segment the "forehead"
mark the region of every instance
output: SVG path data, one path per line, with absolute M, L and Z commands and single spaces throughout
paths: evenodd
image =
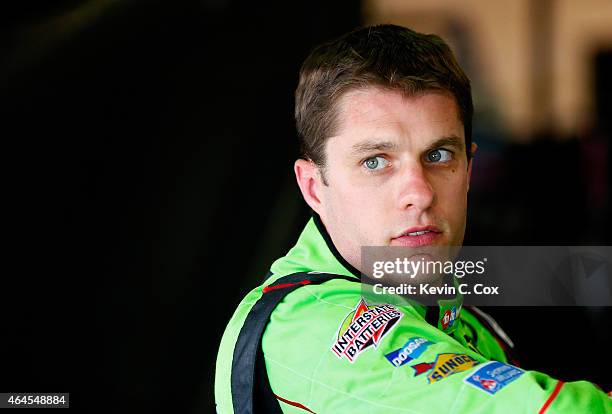
M 347 92 L 338 100 L 338 111 L 336 136 L 350 135 L 353 139 L 362 138 L 372 138 L 378 134 L 386 134 L 396 136 L 419 137 L 436 139 L 438 135 L 452 135 L 463 136 L 463 125 L 460 119 L 458 106 L 454 97 L 449 93 L 441 91 L 429 91 L 414 95 L 408 96 L 399 91 L 370 87 Z

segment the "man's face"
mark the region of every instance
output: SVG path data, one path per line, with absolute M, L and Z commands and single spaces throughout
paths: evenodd
M 466 220 L 467 196 L 471 167 L 466 156 L 464 130 L 455 100 L 450 94 L 431 92 L 407 98 L 399 92 L 371 88 L 347 92 L 339 101 L 339 135 L 329 138 L 326 144 L 326 168 L 315 175 L 315 190 L 318 201 L 313 207 L 320 216 L 338 250 L 347 261 L 360 269 L 361 246 L 413 246 L 444 245 L 459 246 L 463 242 Z M 327 185 L 322 182 L 321 172 L 324 175 Z

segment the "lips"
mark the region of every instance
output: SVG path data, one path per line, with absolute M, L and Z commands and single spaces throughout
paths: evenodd
M 425 246 L 433 244 L 441 238 L 442 233 L 436 226 L 423 226 L 421 227 L 416 227 L 410 228 L 401 233 L 398 237 L 393 238 L 391 241 L 391 246 L 399 246 L 414 247 Z

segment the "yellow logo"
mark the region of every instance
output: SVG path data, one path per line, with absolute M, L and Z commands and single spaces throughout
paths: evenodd
M 415 371 L 415 376 L 425 372 L 429 372 L 427 376 L 429 383 L 437 382 L 453 374 L 465 371 L 480 363 L 469 355 L 463 354 L 445 353 L 439 355 L 434 363 L 422 363 L 412 366 Z

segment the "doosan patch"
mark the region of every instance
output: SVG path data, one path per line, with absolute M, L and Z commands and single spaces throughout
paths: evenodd
M 385 355 L 385 356 L 390 363 L 396 367 L 401 366 L 412 360 L 416 359 L 423 354 L 423 353 L 432 343 L 424 338 L 416 337 L 408 340 L 408 341 L 403 347 Z
M 502 363 L 497 361 L 493 361 L 481 367 L 471 375 L 464 379 L 465 382 L 489 394 L 493 395 L 506 386 L 524 374 L 523 370 L 508 364 Z
M 340 359 L 345 357 L 352 363 L 357 359 L 362 352 L 372 346 L 377 347 L 383 337 L 387 335 L 404 315 L 398 309 L 391 305 L 387 304 L 372 306 L 368 305 L 362 297 L 355 310 L 348 314 L 340 326 L 337 338 L 330 350 Z
M 436 359 L 433 363 L 422 363 L 413 365 L 412 367 L 415 371 L 415 376 L 428 372 L 427 378 L 429 383 L 433 383 L 441 380 L 453 374 L 465 371 L 480 363 L 470 356 L 465 354 L 444 353 L 438 355 Z

